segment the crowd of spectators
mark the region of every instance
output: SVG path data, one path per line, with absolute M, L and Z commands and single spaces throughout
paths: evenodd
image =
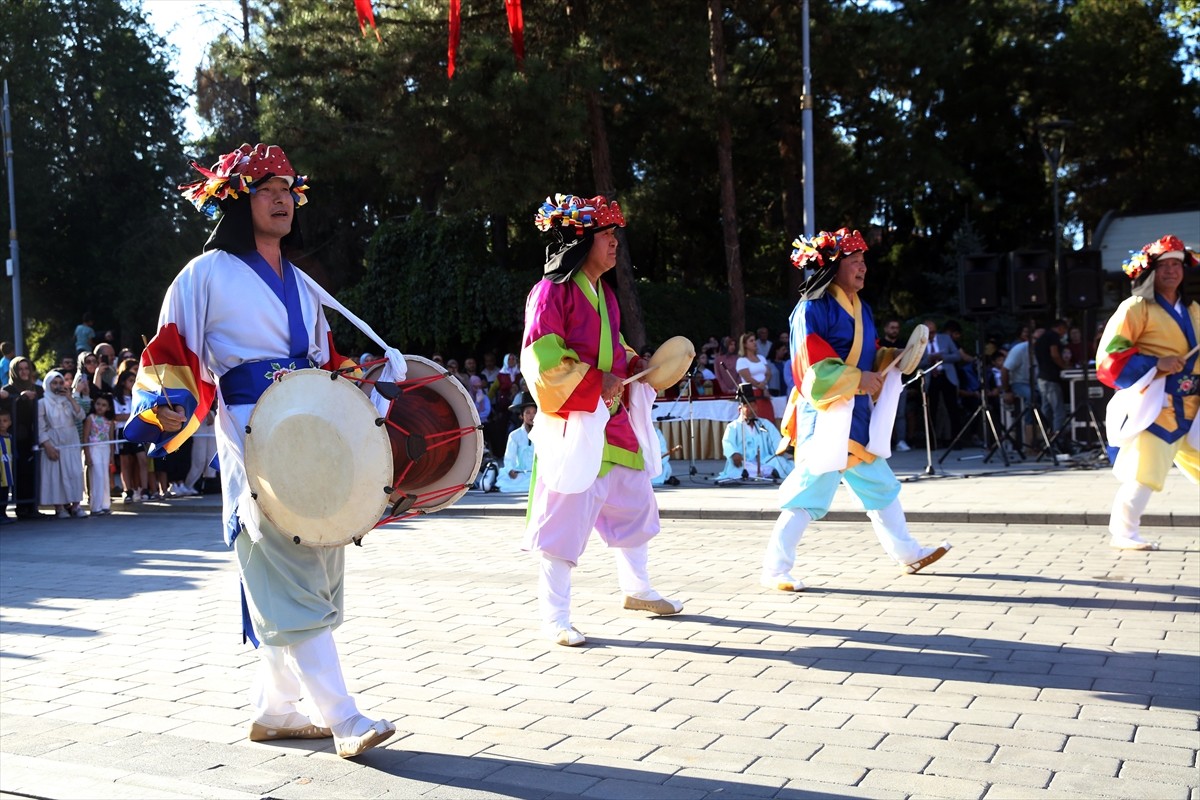
M 209 466 L 213 451 L 211 414 L 200 432 L 170 457 L 149 460 L 144 446 L 123 441 L 121 433 L 128 414 L 139 360 L 133 349 L 116 347 L 111 330 L 98 337 L 88 313 L 75 329 L 75 353 L 62 356 L 56 367 L 39 377 L 32 361 L 15 355 L 9 342 L 0 342 L 0 501 L 4 501 L 3 522 L 11 522 L 6 505 L 14 503 L 18 519 L 44 516 L 43 507 L 59 518 L 85 517 L 84 498 L 93 514 L 110 513 L 112 497 L 126 504 L 198 494 L 215 473 Z M 964 328 L 955 320 L 924 319 L 931 337 L 921 364 L 930 413 L 930 446 L 945 447 L 958 436 L 961 446 L 980 446 L 981 436 L 961 428 L 982 401 L 988 403 L 998 425 L 1012 421 L 1012 436 L 1025 448 L 1035 448 L 1033 408 L 1038 408 L 1047 433 L 1060 430 L 1068 418 L 1064 371 L 1081 368 L 1093 358 L 1102 326 L 1097 326 L 1090 340 L 1067 320 L 1053 320 L 1045 327 L 1028 320 L 1007 341 L 996 335 L 974 348 L 963 345 Z M 699 348 L 695 366 L 665 397 L 732 398 L 748 387 L 758 418 L 774 422 L 771 397 L 788 397 L 794 385 L 788 331 L 773 337 L 765 326 L 737 337 L 709 337 Z M 457 358 L 434 352 L 428 357 L 461 383 L 480 415 L 489 458 L 503 462 L 511 433 L 521 428 L 529 396 L 516 352 Z M 895 450 L 903 451 L 925 444 L 920 382 L 914 380 L 902 396 L 894 428 Z M 879 326 L 879 346 L 902 347 L 908 342 L 904 323 L 889 317 Z M 379 357 L 364 352 L 361 362 Z
M 135 351 L 116 345 L 111 330 L 98 337 L 88 313 L 75 328 L 74 348 L 41 376 L 30 359 L 14 355 L 11 342 L 0 342 L 0 455 L 4 459 L 0 473 L 0 524 L 9 523 L 8 504 L 14 504 L 17 519 L 33 519 L 49 515 L 60 519 L 110 513 L 113 496 L 127 504 L 199 494 L 206 478 L 216 474 L 207 466 L 215 449 L 210 417 L 195 437 L 173 455 L 149 460 L 144 446 L 122 440 L 123 422 L 128 418 L 131 394 L 139 363 Z

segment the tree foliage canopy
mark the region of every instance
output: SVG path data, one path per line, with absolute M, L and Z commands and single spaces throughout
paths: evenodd
M 360 37 L 349 0 L 249 0 L 249 37 L 215 41 L 197 81 L 198 107 L 211 132 L 191 150 L 202 162 L 252 139 L 281 143 L 314 186 L 301 220 L 307 246 L 299 262 L 325 284 L 364 303 L 401 346 L 513 346 L 520 329 L 520 298 L 540 273 L 543 243 L 530 221 L 543 196 L 560 190 L 586 195 L 595 189 L 587 98 L 598 98 L 650 332 L 690 305 L 687 325 L 719 334 L 729 318 L 703 298 L 727 292 L 718 198 L 715 109 L 732 118 L 737 214 L 747 293 L 769 301 L 751 305 L 750 325 L 775 324 L 797 281 L 786 257 L 801 226 L 803 73 L 800 4 L 791 0 L 725 0 L 723 23 L 730 87 L 719 95 L 712 89 L 706 4 L 686 0 L 525 3 L 525 69 L 515 68 L 503 3 L 467 0 L 455 77 L 446 78 L 446 6 L 439 0 L 374 0 L 382 41 Z M 1089 236 L 1104 215 L 1192 207 L 1200 178 L 1198 50 L 1199 8 L 1195 0 L 893 0 L 813 0 L 811 7 L 813 139 L 817 228 L 869 228 L 872 273 L 866 293 L 878 311 L 907 317 L 955 310 L 955 258 L 969 249 L 1053 248 L 1050 174 L 1038 136 L 1041 122 L 1071 119 L 1060 177 L 1068 236 Z M 0 63 L 14 90 L 24 256 L 32 314 L 78 314 L 78 301 L 54 293 L 101 270 L 121 288 L 95 297 L 125 326 L 151 325 L 130 286 L 152 298 L 195 245 L 200 225 L 172 195 L 185 161 L 177 157 L 180 93 L 166 70 L 163 43 L 147 29 L 134 0 L 28 0 L 0 5 Z
M 141 332 L 151 333 L 165 286 L 184 261 L 197 251 L 202 229 L 189 222 L 174 190 L 187 167 L 180 141 L 182 94 L 168 65 L 165 43 L 153 33 L 141 13 L 115 0 L 30 0 L 0 4 L 0 76 L 9 82 L 23 310 L 32 331 L 44 331 L 44 341 L 29 342 L 43 362 L 71 350 L 73 328 L 85 311 L 92 311 L 98 327 L 119 329 L 131 344 Z M 12 335 L 11 307 L 5 302 L 0 318 L 6 340 Z M 0 202 L 6 223 L 10 215 L 6 192 Z

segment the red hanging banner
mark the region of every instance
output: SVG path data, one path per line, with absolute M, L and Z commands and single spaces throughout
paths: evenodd
M 461 32 L 461 5 L 460 0 L 450 0 L 449 19 L 449 32 L 447 78 L 452 78 L 455 71 L 455 65 Z
M 371 0 L 354 0 L 357 15 L 361 33 L 365 38 L 366 34 L 366 29 L 368 24 L 376 36 L 377 40 L 381 42 L 381 38 L 375 22 Z
M 509 27 L 517 66 L 519 71 L 523 71 L 525 53 L 524 38 L 524 26 L 521 0 L 505 0 Z

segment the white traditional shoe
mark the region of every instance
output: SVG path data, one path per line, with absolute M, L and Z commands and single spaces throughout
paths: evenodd
M 334 731 L 335 748 L 338 755 L 343 758 L 353 758 L 376 746 L 391 737 L 397 729 L 390 721 L 384 720 L 373 721 L 363 715 L 358 715 L 350 720 L 339 724 L 338 728 L 349 729 L 350 733 L 345 736 L 340 736 Z
M 1135 533 L 1130 537 L 1125 537 L 1114 535 L 1111 537 L 1110 544 L 1114 548 L 1126 550 L 1145 551 L 1154 551 L 1159 550 L 1159 543 L 1145 540 L 1140 535 Z
M 273 719 L 254 721 L 251 725 L 249 735 L 250 741 L 259 742 L 293 739 L 313 739 L 328 738 L 333 735 L 330 729 L 315 725 L 305 716 L 296 712 Z
M 800 592 L 805 590 L 805 584 L 800 580 L 795 579 L 786 573 L 782 575 L 762 575 L 760 578 L 760 584 L 766 588 L 787 592 Z
M 559 629 L 556 633 L 554 639 L 557 644 L 569 647 L 576 647 L 581 646 L 587 642 L 586 637 L 577 629 L 573 625 L 572 627 Z
M 915 574 L 930 565 L 942 558 L 952 547 L 948 541 L 944 541 L 941 545 L 935 548 L 924 548 L 922 557 L 912 562 L 903 565 L 903 570 L 908 574 Z
M 624 601 L 624 609 L 646 611 L 659 616 L 668 616 L 681 612 L 684 605 L 680 602 L 664 598 L 655 591 L 648 591 L 625 596 Z

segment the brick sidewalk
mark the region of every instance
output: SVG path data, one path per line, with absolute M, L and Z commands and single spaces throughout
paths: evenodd
M 865 523 L 815 524 L 802 546 L 799 571 L 813 590 L 794 596 L 758 589 L 755 580 L 767 523 L 670 521 L 652 547 L 652 573 L 659 588 L 688 602 L 683 616 L 658 619 L 620 610 L 611 560 L 595 542 L 576 571 L 575 623 L 590 636 L 586 649 L 556 648 L 536 635 L 532 561 L 519 551 L 519 519 L 437 516 L 372 535 L 347 554 L 350 621 L 336 633 L 348 679 L 362 706 L 396 721 L 398 736 L 355 762 L 340 760 L 320 741 L 265 746 L 247 742 L 245 693 L 256 657 L 238 643 L 236 571 L 209 515 L 132 515 L 60 525 L 12 526 L 0 536 L 0 698 L 0 791 L 43 797 L 486 797 L 695 798 L 746 797 L 1047 797 L 1200 798 L 1200 601 L 1197 532 L 1179 527 L 1154 531 L 1166 549 L 1157 553 L 1122 553 L 1105 548 L 1102 528 L 972 524 L 954 532 L 955 550 L 929 574 L 899 576 L 887 563 Z M 931 541 L 942 534 L 918 523 L 916 535 Z

